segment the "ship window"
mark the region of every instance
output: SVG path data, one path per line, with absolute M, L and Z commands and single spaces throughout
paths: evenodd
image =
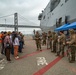
M 69 16 L 65 16 L 65 24 L 67 24 L 69 19 Z
M 67 24 L 67 16 L 65 16 L 65 24 Z
M 56 19 L 56 27 L 59 27 L 60 26 L 59 21 L 60 20 Z
M 58 27 L 58 22 L 56 18 L 56 27 Z
M 66 3 L 68 0 L 65 0 Z
M 38 17 L 38 20 L 41 20 L 42 18 L 42 13 L 40 13 Z
M 51 12 L 55 9 L 60 2 L 60 0 L 52 0 L 51 3 Z
M 62 17 L 60 18 L 59 19 L 59 25 L 61 25 L 62 21 Z

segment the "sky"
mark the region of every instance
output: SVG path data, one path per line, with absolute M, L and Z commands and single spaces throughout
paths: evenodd
M 22 25 L 26 24 L 37 25 L 39 26 L 40 25 L 40 21 L 38 19 L 39 12 L 40 14 L 43 9 L 44 11 L 45 6 L 46 7 L 50 0 L 0 0 L 0 24 L 14 24 L 14 15 L 11 15 L 17 12 L 18 14 L 19 21 L 18 19 L 19 24 L 24 24 Z M 26 28 L 24 29 L 19 29 L 20 31 L 30 33 L 33 29 Z M 9 30 L 12 28 L 8 29 L 7 27 L 5 28 L 0 28 L 3 30 Z M 8 16 L 6 15 L 10 15 L 12 16 L 4 17 L 2 16 Z M 36 30 L 38 30 L 37 27 Z M 1 18 L 2 17 L 4 18 Z

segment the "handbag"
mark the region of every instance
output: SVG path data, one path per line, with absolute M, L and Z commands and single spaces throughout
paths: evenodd
M 6 48 L 10 49 L 11 47 L 10 43 L 8 41 L 6 44 Z

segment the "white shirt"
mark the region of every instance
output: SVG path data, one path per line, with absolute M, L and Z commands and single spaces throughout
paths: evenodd
M 19 39 L 16 37 L 13 43 L 13 45 L 19 45 Z

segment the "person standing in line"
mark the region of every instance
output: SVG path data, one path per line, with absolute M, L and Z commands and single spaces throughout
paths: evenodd
M 17 34 L 15 32 L 13 39 L 14 53 L 15 59 L 18 59 L 19 58 L 18 53 L 19 44 L 19 40 Z
M 43 32 L 41 36 L 42 36 L 42 42 L 41 43 L 43 47 Z
M 7 61 L 11 61 L 10 57 L 11 45 L 10 37 L 10 33 L 8 32 L 5 37 L 4 42 L 5 54 L 5 55 L 7 59 Z
M 17 34 L 19 41 L 19 47 L 18 52 L 22 53 L 22 41 L 21 32 L 17 33 Z
M 14 37 L 14 32 L 12 32 L 10 36 L 11 44 L 11 54 L 14 55 L 14 50 L 12 38 Z
M 53 34 L 52 38 L 53 44 L 53 48 L 52 52 L 56 53 L 56 48 L 58 36 L 54 31 Z
M 23 45 L 23 37 L 22 33 L 20 33 L 21 39 L 20 44 L 21 48 L 20 46 L 21 50 L 20 53 L 24 52 L 22 51 Z
M 55 36 L 54 32 L 52 32 L 52 36 L 51 43 L 52 47 L 51 48 L 51 52 L 54 52 L 53 46 L 54 44 L 54 34 Z
M 58 32 L 60 33 L 59 42 L 58 40 L 59 44 L 59 51 L 57 52 L 57 56 L 59 56 L 61 51 L 62 53 L 62 57 L 64 57 L 64 50 L 66 39 L 66 37 L 63 31 Z
M 50 50 L 52 47 L 52 41 L 51 43 L 52 39 L 52 35 L 51 31 L 48 31 L 47 37 L 47 50 L 49 47 L 48 46 L 50 46 Z
M 37 51 L 40 51 L 38 50 L 42 51 L 41 48 L 41 40 L 39 32 L 37 31 L 35 35 L 35 39 L 36 43 Z
M 74 30 L 72 29 L 68 32 L 70 32 L 70 41 L 67 41 L 67 44 L 69 44 L 69 46 L 71 49 L 71 56 L 72 54 L 71 59 L 71 63 L 75 62 L 75 58 L 76 46 L 76 35 Z
M 24 36 L 25 35 L 21 34 L 22 44 L 22 48 L 25 48 L 23 47 L 24 43 Z
M 2 47 L 2 33 L 0 33 L 0 50 L 1 54 L 3 54 Z
M 47 36 L 45 32 L 42 34 L 42 38 L 43 42 L 42 45 L 46 45 L 46 38 Z
M 50 49 L 50 41 L 49 32 L 48 30 L 47 37 L 47 49 Z
M 2 53 L 5 54 L 4 42 L 4 40 L 7 34 L 7 32 L 2 32 Z

